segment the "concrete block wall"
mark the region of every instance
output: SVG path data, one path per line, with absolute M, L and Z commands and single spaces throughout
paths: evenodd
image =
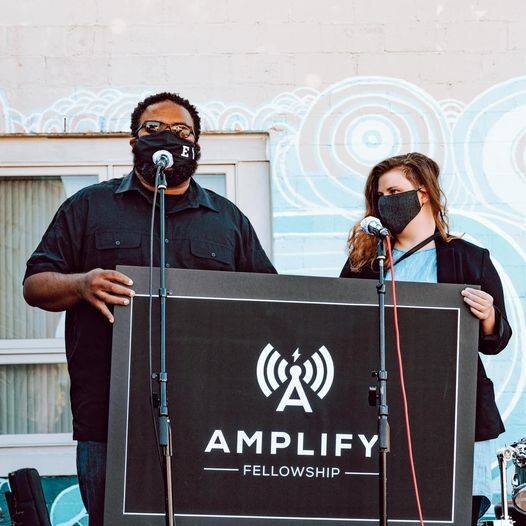
M 322 89 L 343 78 L 358 75 L 381 75 L 402 78 L 421 87 L 438 99 L 455 98 L 467 101 L 494 83 L 523 74 L 526 40 L 523 29 L 526 7 L 518 0 L 507 0 L 497 3 L 490 0 L 445 0 L 436 2 L 371 0 L 331 0 L 321 3 L 310 0 L 248 2 L 241 0 L 128 0 L 124 2 L 50 0 L 44 4 L 28 0 L 5 6 L 0 17 L 0 63 L 2 67 L 2 90 L 12 106 L 25 113 L 45 107 L 81 88 L 96 91 L 111 86 L 140 91 L 144 88 L 163 89 L 168 86 L 202 102 L 212 99 L 257 105 L 282 92 L 305 86 Z

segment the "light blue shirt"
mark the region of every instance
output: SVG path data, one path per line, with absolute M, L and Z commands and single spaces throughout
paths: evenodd
M 399 263 L 395 267 L 395 277 L 396 281 L 405 281 L 420 282 L 437 283 L 437 258 L 436 247 L 417 251 Z M 405 252 L 395 248 L 392 252 L 394 261 L 401 257 Z M 388 270 L 386 274 L 386 279 L 391 280 L 391 272 Z

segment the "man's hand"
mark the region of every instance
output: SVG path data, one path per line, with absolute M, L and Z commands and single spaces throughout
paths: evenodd
M 107 305 L 125 305 L 129 304 L 129 297 L 134 296 L 135 292 L 130 287 L 133 283 L 131 279 L 125 275 L 115 270 L 105 270 L 97 268 L 90 271 L 82 275 L 79 284 L 78 293 L 82 299 L 89 302 L 103 314 L 108 319 L 110 323 L 114 323 L 114 318 Z
M 132 281 L 128 276 L 114 270 L 95 269 L 86 273 L 74 274 L 66 274 L 55 272 L 42 272 L 29 276 L 24 283 L 24 298 L 29 305 L 41 308 L 50 311 L 61 311 L 69 309 L 82 300 L 87 301 L 96 308 L 113 324 L 114 319 L 107 305 L 125 305 L 129 303 L 129 298 L 135 294 L 131 289 Z

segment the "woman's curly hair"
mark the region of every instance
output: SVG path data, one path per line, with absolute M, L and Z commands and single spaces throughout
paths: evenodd
M 414 152 L 403 155 L 395 156 L 382 161 L 373 167 L 367 179 L 364 191 L 366 206 L 364 217 L 370 216 L 379 217 L 377 204 L 378 200 L 378 183 L 381 176 L 389 171 L 397 168 L 403 171 L 407 179 L 417 187 L 425 187 L 429 197 L 429 202 L 435 219 L 436 227 L 441 237 L 447 242 L 453 238 L 449 233 L 446 209 L 446 198 L 440 187 L 438 179 L 440 170 L 437 163 L 425 155 Z M 354 271 L 358 271 L 368 264 L 372 269 L 376 258 L 376 239 L 362 231 L 358 221 L 351 230 L 347 242 L 348 246 L 350 269 Z

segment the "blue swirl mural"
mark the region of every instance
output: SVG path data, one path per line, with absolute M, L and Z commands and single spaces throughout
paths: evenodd
M 204 130 L 225 131 L 265 131 L 269 133 L 272 179 L 274 258 L 276 266 L 281 273 L 336 276 L 345 261 L 345 240 L 351 224 L 359 218 L 363 208 L 362 190 L 366 175 L 373 164 L 386 157 L 408 151 L 419 151 L 434 158 L 441 166 L 443 187 L 447 196 L 453 232 L 490 249 L 504 286 L 510 321 L 514 329 L 514 335 L 506 351 L 495 357 L 484 357 L 488 371 L 495 383 L 497 400 L 508 431 L 498 439 L 500 444 L 509 443 L 526 435 L 525 405 L 526 353 L 520 335 L 524 334 L 526 286 L 526 75 L 495 85 L 468 103 L 451 99 L 439 101 L 417 86 L 400 79 L 384 77 L 352 77 L 332 85 L 323 91 L 301 88 L 280 95 L 256 108 L 216 101 L 199 104 Z M 134 93 L 126 90 L 107 89 L 97 93 L 80 90 L 42 110 L 25 115 L 12 108 L 0 92 L 0 132 L 45 133 L 66 131 L 71 132 L 128 131 L 130 114 L 137 102 L 151 92 Z M 53 524 L 82 524 L 82 506 L 78 506 L 78 488 L 70 486 L 57 499 L 70 499 L 68 518 L 56 511 Z M 52 511 L 60 509 L 54 500 Z
M 83 505 L 81 498 L 78 484 L 76 482 L 76 477 L 66 476 L 61 477 L 44 477 L 42 483 L 44 494 L 48 507 L 51 523 L 54 526 L 88 526 L 88 517 Z M 0 507 L 4 512 L 4 516 L 0 518 L 0 526 L 8 526 L 12 523 L 8 518 L 7 508 L 4 493 L 9 490 L 8 480 L 0 478 Z

